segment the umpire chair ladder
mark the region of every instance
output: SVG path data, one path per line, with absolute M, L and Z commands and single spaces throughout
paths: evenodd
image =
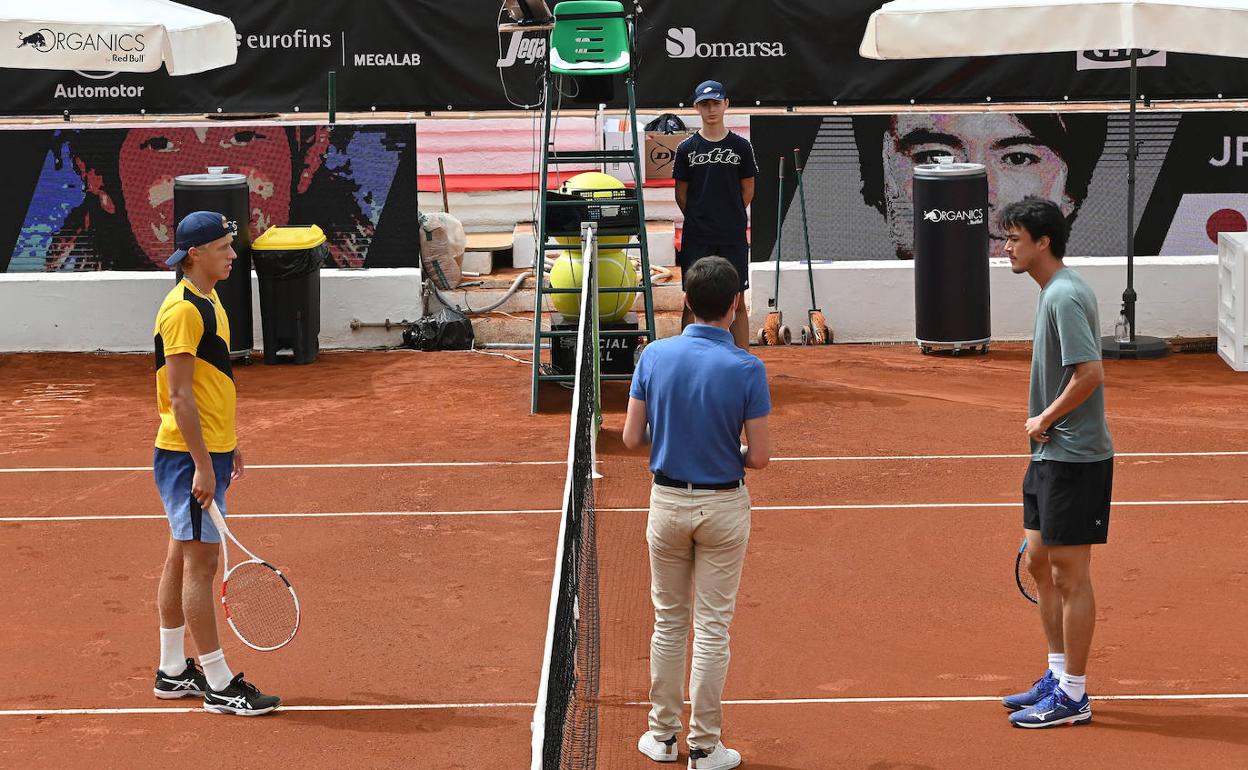
M 565 216 L 559 226 L 551 226 L 547 213 L 558 209 L 573 209 L 581 221 L 598 219 L 597 237 L 627 236 L 627 244 L 609 244 L 609 248 L 639 252 L 640 269 L 638 287 L 598 287 L 599 294 L 641 292 L 644 302 L 644 327 L 637 330 L 600 330 L 600 339 L 639 337 L 648 343 L 656 339 L 656 333 L 643 190 L 640 180 L 643 168 L 636 119 L 634 55 L 634 21 L 618 0 L 565 0 L 554 7 L 555 22 L 550 37 L 544 82 L 543 132 L 539 182 L 541 190 L 537 240 L 531 412 L 537 413 L 541 382 L 575 380 L 575 373 L 563 374 L 543 370 L 542 341 L 549 338 L 553 348 L 561 337 L 576 337 L 576 330 L 542 329 L 544 295 L 581 292 L 581 287 L 557 288 L 549 285 L 545 270 L 545 255 L 552 251 L 568 251 L 574 259 L 584 249 L 580 237 L 580 222 L 569 223 Z M 559 80 L 564 76 L 586 77 L 593 76 L 608 77 L 623 73 L 626 79 L 631 149 L 558 151 L 553 148 L 552 103 L 560 97 Z M 585 192 L 583 196 L 553 198 L 547 187 L 550 166 L 619 163 L 632 169 L 633 187 L 604 199 L 600 191 Z M 601 380 L 631 380 L 631 374 L 601 374 Z M 549 242 L 552 237 L 577 237 L 576 245 Z M 603 212 L 613 209 L 621 213 L 610 217 Z

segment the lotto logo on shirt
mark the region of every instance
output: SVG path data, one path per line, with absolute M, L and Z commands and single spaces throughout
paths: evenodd
M 726 148 L 717 148 L 715 149 L 701 153 L 691 153 L 689 157 L 689 164 L 692 166 L 716 164 L 735 165 L 739 165 L 741 161 L 741 156 L 730 149 Z

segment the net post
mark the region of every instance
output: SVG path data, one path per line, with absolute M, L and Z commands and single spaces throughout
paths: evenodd
M 592 362 L 592 404 L 594 419 L 591 440 L 591 460 L 592 478 L 596 479 L 603 478 L 598 471 L 597 454 L 597 438 L 603 422 L 603 416 L 601 404 L 601 339 L 600 316 L 598 309 L 598 253 L 597 222 L 585 222 L 583 226 L 582 254 L 585 259 L 583 267 L 588 277 L 584 284 L 587 299 L 583 304 L 584 312 L 589 313 L 589 327 L 591 336 Z

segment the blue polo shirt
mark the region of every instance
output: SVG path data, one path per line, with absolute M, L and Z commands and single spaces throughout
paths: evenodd
M 654 341 L 644 348 L 632 379 L 630 397 L 645 401 L 651 440 L 650 470 L 675 479 L 700 485 L 730 482 L 744 478 L 744 463 L 740 451 L 740 436 L 745 421 L 769 415 L 771 406 L 765 367 L 760 359 L 736 346 L 729 331 L 709 325 L 691 324 L 680 336 Z

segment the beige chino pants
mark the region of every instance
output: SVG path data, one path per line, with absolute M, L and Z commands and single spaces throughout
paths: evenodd
M 744 486 L 734 490 L 690 490 L 652 485 L 647 534 L 651 568 L 651 594 L 656 615 L 651 644 L 651 676 L 649 729 L 661 736 L 680 733 L 687 645 L 691 616 L 694 630 L 693 659 L 689 679 L 689 689 L 692 711 L 688 743 L 691 748 L 711 749 L 719 743 L 722 719 L 722 695 L 730 659 L 729 636 L 750 530 L 750 496 Z

